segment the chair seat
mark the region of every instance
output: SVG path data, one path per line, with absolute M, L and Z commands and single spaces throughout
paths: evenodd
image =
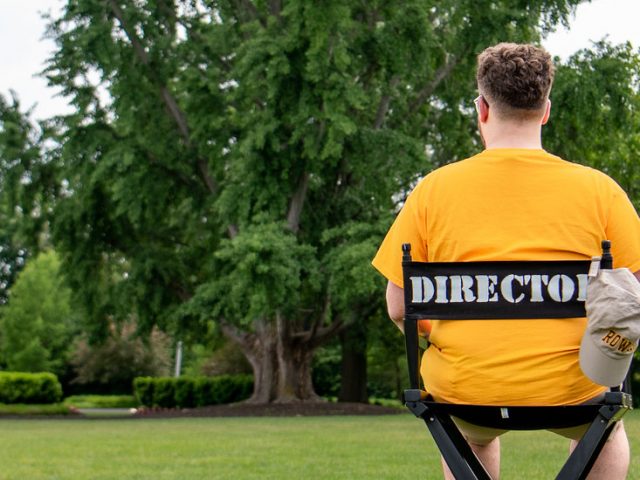
M 472 424 L 490 428 L 509 430 L 525 430 L 569 428 L 590 423 L 602 405 L 550 406 L 506 406 L 502 407 L 481 405 L 446 404 L 429 401 L 424 401 L 425 406 L 433 411 L 445 412 Z
M 551 406 L 508 406 L 455 404 L 435 402 L 424 391 L 406 390 L 404 400 L 408 403 L 421 403 L 420 412 L 424 408 L 436 415 L 452 415 L 475 425 L 491 428 L 510 430 L 528 430 L 568 428 L 591 423 L 601 408 L 605 407 L 624 406 L 631 409 L 631 396 L 623 392 L 608 392 L 603 402 L 594 404 Z

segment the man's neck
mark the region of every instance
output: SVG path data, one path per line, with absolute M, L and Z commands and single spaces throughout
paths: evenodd
M 483 133 L 486 149 L 503 148 L 538 149 L 542 149 L 541 134 L 541 125 L 536 122 L 529 122 L 516 124 L 509 122 L 495 122 L 490 125 L 484 124 Z

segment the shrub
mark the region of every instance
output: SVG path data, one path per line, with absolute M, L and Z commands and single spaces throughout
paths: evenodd
M 209 405 L 214 405 L 216 396 L 215 387 L 216 384 L 210 379 L 213 377 L 196 377 L 194 383 L 194 399 L 197 407 L 201 407 Z
M 165 377 L 139 377 L 134 380 L 134 394 L 142 406 L 155 406 L 167 408 L 179 407 L 184 408 L 198 407 L 236 402 L 249 398 L 253 388 L 253 381 L 251 375 L 223 375 L 215 377 L 181 377 L 177 378 Z
M 17 403 L 32 404 L 45 404 L 56 403 L 60 401 L 62 396 L 62 388 L 56 376 L 50 373 L 0 372 L 0 403 L 11 404 Z
M 195 383 L 192 378 L 184 377 L 176 378 L 175 385 L 175 403 L 177 407 L 186 408 L 191 408 L 195 406 L 195 398 L 194 393 L 195 387 Z
M 76 341 L 71 361 L 77 376 L 71 381 L 74 393 L 91 393 L 130 394 L 133 380 L 138 377 L 147 376 L 159 377 L 169 374 L 171 362 L 170 347 L 170 338 L 155 328 L 148 337 L 144 338 L 137 334 L 137 327 L 133 321 L 122 325 L 110 324 L 108 337 L 99 345 L 91 345 L 87 338 L 83 337 Z
M 138 377 L 134 379 L 133 384 L 134 394 L 140 405 L 150 406 L 154 405 L 153 404 L 154 381 L 153 377 Z
M 176 379 L 167 377 L 156 378 L 154 383 L 153 406 L 168 408 L 176 407 L 175 388 Z

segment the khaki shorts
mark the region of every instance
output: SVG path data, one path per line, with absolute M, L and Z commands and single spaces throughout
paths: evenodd
M 452 415 L 452 419 L 468 442 L 477 445 L 486 445 L 499 436 L 509 431 L 507 430 L 484 427 L 469 423 Z M 586 424 L 573 427 L 558 429 L 548 429 L 552 432 L 572 440 L 578 440 L 584 435 L 590 424 Z M 601 402 L 604 398 L 604 393 L 583 403 L 590 404 Z

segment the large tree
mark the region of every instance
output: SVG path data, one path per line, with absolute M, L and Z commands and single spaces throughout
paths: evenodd
M 57 148 L 43 152 L 46 161 L 28 165 L 13 162 L 8 168 L 15 174 L 27 174 L 55 196 L 40 196 L 22 209 L 48 226 L 75 291 L 80 293 L 98 332 L 107 330 L 108 320 L 135 314 L 144 328 L 160 325 L 186 338 L 216 327 L 240 346 L 255 371 L 254 402 L 314 400 L 310 371 L 313 351 L 353 322 L 363 322 L 380 309 L 383 283 L 368 264 L 404 193 L 418 177 L 432 168 L 478 150 L 473 114 L 475 56 L 487 45 L 501 40 L 534 41 L 554 25 L 566 19 L 579 0 L 493 1 L 440 0 L 356 1 L 255 0 L 199 1 L 69 0 L 60 18 L 51 19 L 50 34 L 57 46 L 45 72 L 51 83 L 61 88 L 75 107 L 75 113 L 51 120 L 46 126 Z M 36 175 L 44 168 L 56 170 L 56 177 Z

